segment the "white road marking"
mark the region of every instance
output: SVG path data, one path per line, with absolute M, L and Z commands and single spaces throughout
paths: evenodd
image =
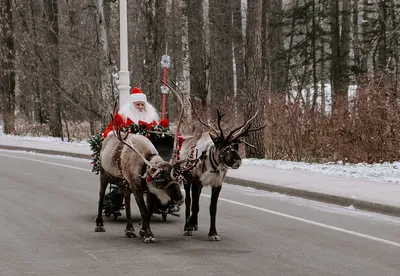
M 92 254 L 88 253 L 88 255 L 92 257 L 94 259 L 98 260 L 98 258 Z
M 302 218 L 275 211 L 268 209 L 259 207 L 252 205 L 239 202 L 222 198 L 219 198 L 219 200 L 256 210 L 287 218 L 306 223 L 328 229 L 340 232 L 375 241 L 393 246 L 400 247 L 400 243 L 392 241 L 361 233 L 346 229 L 333 226 Z M 9 157 L 26 160 L 44 163 L 74 169 L 91 172 L 91 170 L 79 168 L 79 167 L 70 166 L 62 164 L 45 161 L 40 160 L 21 157 L 14 156 L 10 155 L 0 154 L 0 156 L 4 156 Z M 212 196 L 202 194 L 202 196 L 210 198 Z M 91 256 L 95 258 L 97 257 Z
M 400 248 L 400 243 L 389 240 L 384 239 L 369 235 L 364 234 L 350 230 L 345 229 L 333 226 L 302 218 L 275 211 L 268 209 L 255 206 L 243 203 L 222 198 L 219 198 L 219 200 L 245 207 L 257 210 L 276 215 L 291 219 L 302 222 L 325 228 L 352 235 L 387 244 L 395 246 Z M 201 195 L 210 198 L 211 195 Z
M 4 154 L 0 154 L 0 156 L 11 157 L 13 158 L 25 160 L 38 162 L 58 166 L 69 168 L 85 171 L 87 171 L 91 172 L 92 171 L 88 169 L 84 169 L 72 166 L 65 165 L 63 164 L 50 162 L 36 159 L 20 157 L 16 156 L 8 155 Z

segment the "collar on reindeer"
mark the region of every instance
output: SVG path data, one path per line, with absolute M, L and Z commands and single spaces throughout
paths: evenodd
M 147 184 L 152 181 L 152 178 L 149 172 L 150 171 L 145 171 L 143 175 L 140 177 L 145 180 L 146 184 Z
M 142 178 L 144 178 L 146 182 L 146 185 L 149 186 L 149 183 L 152 182 L 153 179 L 151 175 L 147 172 L 146 173 Z M 155 188 L 160 189 L 165 189 L 159 185 L 158 184 L 157 182 L 153 181 Z
M 147 170 L 146 170 L 142 177 L 142 179 L 145 179 L 146 183 L 147 184 L 153 180 L 151 173 L 151 169 Z

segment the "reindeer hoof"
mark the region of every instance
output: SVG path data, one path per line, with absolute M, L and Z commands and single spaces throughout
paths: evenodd
M 195 225 L 189 225 L 184 227 L 185 231 L 197 231 L 198 229 L 198 225 L 197 224 Z
M 95 232 L 106 232 L 104 226 L 100 225 L 101 226 L 96 226 L 95 228 Z
M 127 230 L 129 231 L 125 231 L 125 236 L 128 238 L 135 238 L 137 237 L 134 231 L 135 230 Z
M 209 242 L 210 241 L 220 241 L 221 240 L 219 236 L 215 234 L 208 237 Z
M 185 232 L 184 230 L 183 236 L 193 236 L 193 232 L 188 230 L 186 230 Z
M 154 237 L 145 237 L 144 239 L 143 237 L 143 242 L 146 243 L 154 243 L 156 241 Z
M 145 232 L 144 230 L 140 230 L 139 234 L 141 238 L 144 238 Z

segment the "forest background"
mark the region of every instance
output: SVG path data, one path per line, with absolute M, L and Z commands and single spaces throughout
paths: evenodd
M 216 122 L 216 108 L 227 114 L 221 124 L 229 131 L 259 111 L 252 127 L 267 125 L 263 132 L 251 133 L 246 141 L 256 146 L 243 149 L 247 157 L 320 162 L 324 161 L 365 162 L 369 163 L 400 160 L 399 54 L 400 32 L 400 0 L 128 0 L 128 24 L 129 66 L 131 86 L 140 86 L 157 109 L 161 110 L 160 80 L 162 76 L 161 57 L 166 53 L 172 58 L 167 77 L 184 93 L 186 106 L 183 134 L 195 134 L 205 130 L 198 122 L 193 110 L 206 121 Z M 119 46 L 119 0 L 0 0 L 0 116 L 5 134 L 64 137 L 68 140 L 87 139 L 100 131 L 109 120 L 113 105 L 118 98 Z M 169 121 L 175 121 L 180 108 L 172 94 L 168 94 L 167 107 Z

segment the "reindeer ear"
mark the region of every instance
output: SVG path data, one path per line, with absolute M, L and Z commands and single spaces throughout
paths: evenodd
M 214 133 L 213 132 L 209 132 L 209 134 L 211 138 L 213 141 L 214 142 L 216 142 L 218 140 L 219 136 L 218 136 Z

